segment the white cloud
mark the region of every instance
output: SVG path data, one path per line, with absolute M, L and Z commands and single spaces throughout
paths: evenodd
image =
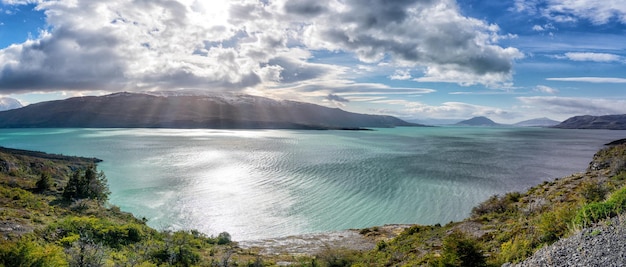
M 516 48 L 498 46 L 498 41 L 509 36 L 500 34 L 498 26 L 462 15 L 454 0 L 362 1 L 351 0 L 343 1 L 336 0 L 216 1 L 165 0 L 155 1 L 98 1 L 84 0 L 61 1 L 2 0 L 9 5 L 36 3 L 38 9 L 44 11 L 49 29 L 35 39 L 0 50 L 0 90 L 8 92 L 71 90 L 150 90 L 184 88 L 209 88 L 215 90 L 260 90 L 304 86 L 327 80 L 339 80 L 346 84 L 351 78 L 331 60 L 313 64 L 311 52 L 349 54 L 362 62 L 382 64 L 411 69 L 412 73 L 426 70 L 419 81 L 451 82 L 466 85 L 477 84 L 494 85 L 511 82 L 514 60 L 523 56 Z
M 542 85 L 537 85 L 534 90 L 540 92 L 550 94 L 556 94 L 560 91 L 559 90 L 548 86 Z
M 540 25 L 534 25 L 532 28 L 533 31 L 543 32 L 544 31 L 554 30 L 557 28 L 551 23 L 546 23 L 548 24 Z
M 602 62 L 611 62 L 622 61 L 622 57 L 618 55 L 605 53 L 582 52 L 568 52 L 563 55 L 557 56 L 555 58 L 564 59 L 568 59 L 574 61 L 581 61 Z
M 380 112 L 394 115 L 406 118 L 420 118 L 443 119 L 465 119 L 477 116 L 485 116 L 498 119 L 508 119 L 518 116 L 514 113 L 500 108 L 491 107 L 460 102 L 445 102 L 440 105 L 430 105 L 419 102 L 416 102 L 404 100 L 380 100 L 371 102 L 376 103 L 395 105 L 401 105 L 405 107 L 394 111 L 388 110 L 381 110 Z
M 613 19 L 626 24 L 626 4 L 621 0 L 609 0 L 605 1 L 587 0 L 515 0 L 514 9 L 519 12 L 526 12 L 530 14 L 540 14 L 549 19 L 559 22 L 573 22 L 582 19 L 588 20 L 595 24 L 606 24 Z
M 626 83 L 626 79 L 625 78 L 605 77 L 565 77 L 563 78 L 548 78 L 545 80 L 554 81 L 576 82 L 600 83 Z
M 410 80 L 412 77 L 410 73 L 410 70 L 396 70 L 393 75 L 392 75 L 388 77 L 392 80 Z
M 535 111 L 544 112 L 551 114 L 557 114 L 569 116 L 576 115 L 598 115 L 621 114 L 626 114 L 626 100 L 606 99 L 601 98 L 597 99 L 568 97 L 544 96 L 536 96 L 532 97 L 518 97 L 517 99 Z

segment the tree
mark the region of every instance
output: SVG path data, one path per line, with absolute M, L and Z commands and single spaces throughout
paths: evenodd
M 110 193 L 107 183 L 107 179 L 103 172 L 97 172 L 96 167 L 94 166 L 89 166 L 82 174 L 80 171 L 76 171 L 69 180 L 64 190 L 63 195 L 65 199 L 83 199 L 87 198 L 95 200 L 100 203 L 106 202 Z
M 217 238 L 217 243 L 218 245 L 222 245 L 229 244 L 231 241 L 231 235 L 227 232 L 223 232 L 219 234 Z
M 43 192 L 49 190 L 51 186 L 51 177 L 50 173 L 46 172 L 42 172 L 39 179 L 36 183 L 36 190 L 39 192 Z

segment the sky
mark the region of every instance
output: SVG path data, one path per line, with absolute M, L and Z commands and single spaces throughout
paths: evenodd
M 0 97 L 16 98 L 24 104 L 87 95 L 101 95 L 121 91 L 136 92 L 190 89 L 220 93 L 229 92 L 308 102 L 355 112 L 391 115 L 410 120 L 456 120 L 485 115 L 496 122 L 509 123 L 540 117 L 563 120 L 576 115 L 626 114 L 626 0 L 465 0 L 225 0 L 112 0 L 104 1 L 82 0 L 49 1 L 43 0 L 0 0 Z

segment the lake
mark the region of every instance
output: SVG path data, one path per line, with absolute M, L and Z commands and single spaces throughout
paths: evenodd
M 0 146 L 62 154 L 99 158 L 105 160 L 98 166 L 108 177 L 111 193 L 110 202 L 123 210 L 148 219 L 148 224 L 158 229 L 197 229 L 211 236 L 227 230 L 235 240 L 247 240 L 393 224 L 430 224 L 461 220 L 468 216 L 472 207 L 494 194 L 524 190 L 541 182 L 585 170 L 594 153 L 607 142 L 626 137 L 626 131 L 545 129 L 537 128 L 408 127 L 367 131 L 225 130 L 152 129 L 0 129 Z

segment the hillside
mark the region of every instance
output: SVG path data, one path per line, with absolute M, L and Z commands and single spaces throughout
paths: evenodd
M 454 125 L 463 126 L 499 126 L 501 125 L 497 123 L 486 117 L 480 116 L 478 117 L 474 117 L 470 119 L 459 122 Z
M 577 116 L 570 118 L 555 126 L 555 128 L 570 129 L 599 129 L 622 130 L 626 130 L 626 113 L 621 115 L 592 116 L 588 115 L 582 116 Z
M 196 231 L 157 231 L 147 226 L 145 220 L 136 218 L 129 213 L 121 212 L 119 208 L 102 202 L 96 199 L 79 197 L 68 199 L 66 193 L 69 179 L 77 174 L 87 175 L 88 171 L 99 160 L 91 158 L 83 158 L 12 149 L 0 148 L 0 266 L 199 266 L 262 266 L 262 261 L 251 251 L 243 251 L 230 241 L 230 236 L 225 232 L 216 237 L 209 237 Z M 47 183 L 42 183 L 43 177 L 47 177 Z
M 202 128 L 255 129 L 275 128 L 288 129 L 351 129 L 367 127 L 419 126 L 390 116 L 358 114 L 312 104 L 292 101 L 279 101 L 266 98 L 247 95 L 161 95 L 130 93 L 118 93 L 104 96 L 94 96 L 70 98 L 65 100 L 43 102 L 16 109 L 0 112 L 0 128 L 63 127 L 106 128 Z

